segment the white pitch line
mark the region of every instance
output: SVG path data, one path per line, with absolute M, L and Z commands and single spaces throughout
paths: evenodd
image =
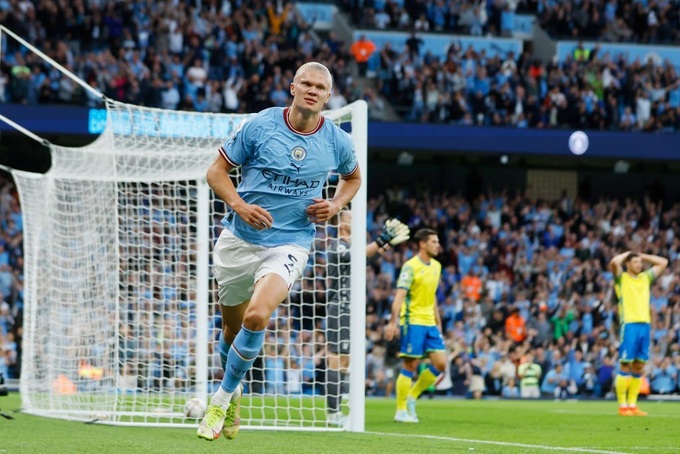
M 567 414 L 580 414 L 585 415 L 608 416 L 618 416 L 617 413 L 607 412 L 587 412 L 575 410 L 561 409 L 556 409 L 554 410 L 548 410 L 554 413 Z M 653 412 L 646 416 L 646 418 L 680 418 L 680 414 L 674 414 L 660 413 Z
M 389 433 L 381 432 L 363 432 L 369 434 L 382 436 L 411 437 L 436 440 L 464 443 L 483 444 L 499 446 L 513 447 L 535 449 L 547 451 L 561 451 L 600 454 L 626 454 L 625 452 L 577 447 L 561 447 L 508 442 L 485 440 L 467 439 L 461 438 L 416 434 Z
M 634 446 L 628 447 L 630 446 L 626 446 L 625 449 L 630 450 L 646 450 L 650 451 L 655 450 L 666 450 L 671 451 L 676 450 L 679 448 L 677 446 L 673 447 L 655 447 L 657 446 L 652 447 Z M 607 449 L 616 449 L 614 448 L 604 448 Z

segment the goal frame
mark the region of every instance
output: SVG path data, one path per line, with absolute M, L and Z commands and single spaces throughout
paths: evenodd
M 360 100 L 333 112 L 351 112 L 352 136 L 359 165 L 362 170 L 364 181 L 351 204 L 353 237 L 351 247 L 351 281 L 352 295 L 350 319 L 350 329 L 349 406 L 351 413 L 345 430 L 362 433 L 365 429 L 365 393 L 364 388 L 365 366 L 366 236 L 367 187 L 366 182 L 368 135 L 367 126 L 368 115 L 366 101 Z M 197 216 L 196 220 L 197 274 L 196 315 L 197 325 L 204 327 L 196 332 L 196 394 L 205 401 L 209 400 L 208 377 L 208 330 L 210 290 L 210 230 L 212 221 L 209 207 L 211 200 L 211 191 L 204 177 L 196 179 Z M 77 76 L 4 26 L 0 24 L 0 49 L 4 39 L 11 37 L 89 92 L 103 100 L 108 110 L 110 103 L 123 104 L 108 99 Z M 26 413 L 43 416 L 77 420 L 92 420 L 92 412 L 84 411 L 81 418 L 73 409 L 61 413 L 57 410 L 46 412 L 31 404 L 27 383 L 27 375 L 23 373 L 20 388 Z M 5 116 L 0 114 L 0 120 L 37 142 L 53 151 L 53 144 Z M 343 428 L 297 426 L 293 427 L 244 425 L 243 429 L 288 430 L 310 430 L 323 431 L 342 430 Z M 120 421 L 116 419 L 102 418 L 99 423 L 117 425 L 172 426 L 187 427 L 187 424 Z M 27 328 L 26 347 L 31 348 L 30 333 L 40 328 L 29 325 L 35 318 L 28 315 L 29 324 Z M 40 179 L 38 174 L 10 169 L 13 175 Z M 27 289 L 27 304 L 25 309 L 28 314 L 36 309 L 30 302 L 30 289 Z M 32 284 L 27 278 L 27 286 Z

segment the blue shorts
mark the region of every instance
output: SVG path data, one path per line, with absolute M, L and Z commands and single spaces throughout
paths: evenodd
M 649 359 L 650 335 L 650 323 L 624 323 L 620 330 L 620 335 L 619 360 L 622 362 L 630 362 L 634 360 L 645 362 Z
M 400 357 L 415 358 L 422 358 L 426 356 L 431 352 L 438 351 L 445 351 L 445 348 L 442 336 L 437 326 L 430 326 L 406 324 L 400 327 L 401 342 Z

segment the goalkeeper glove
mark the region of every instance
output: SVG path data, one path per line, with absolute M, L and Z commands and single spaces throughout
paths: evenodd
M 408 226 L 396 219 L 388 219 L 385 223 L 381 235 L 376 239 L 376 243 L 382 248 L 386 246 L 386 245 L 395 246 L 409 239 L 410 235 L 410 230 Z

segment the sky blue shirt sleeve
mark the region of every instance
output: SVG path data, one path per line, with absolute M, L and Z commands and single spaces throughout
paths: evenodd
M 252 156 L 253 148 L 249 138 L 251 131 L 254 126 L 254 122 L 251 116 L 249 116 L 242 121 L 234 132 L 226 141 L 220 150 L 224 157 L 232 164 L 236 166 L 242 165 Z
M 338 172 L 342 175 L 347 175 L 352 173 L 358 168 L 358 163 L 352 139 L 345 131 L 340 130 L 338 139 L 340 148 L 339 155 L 339 163 Z

